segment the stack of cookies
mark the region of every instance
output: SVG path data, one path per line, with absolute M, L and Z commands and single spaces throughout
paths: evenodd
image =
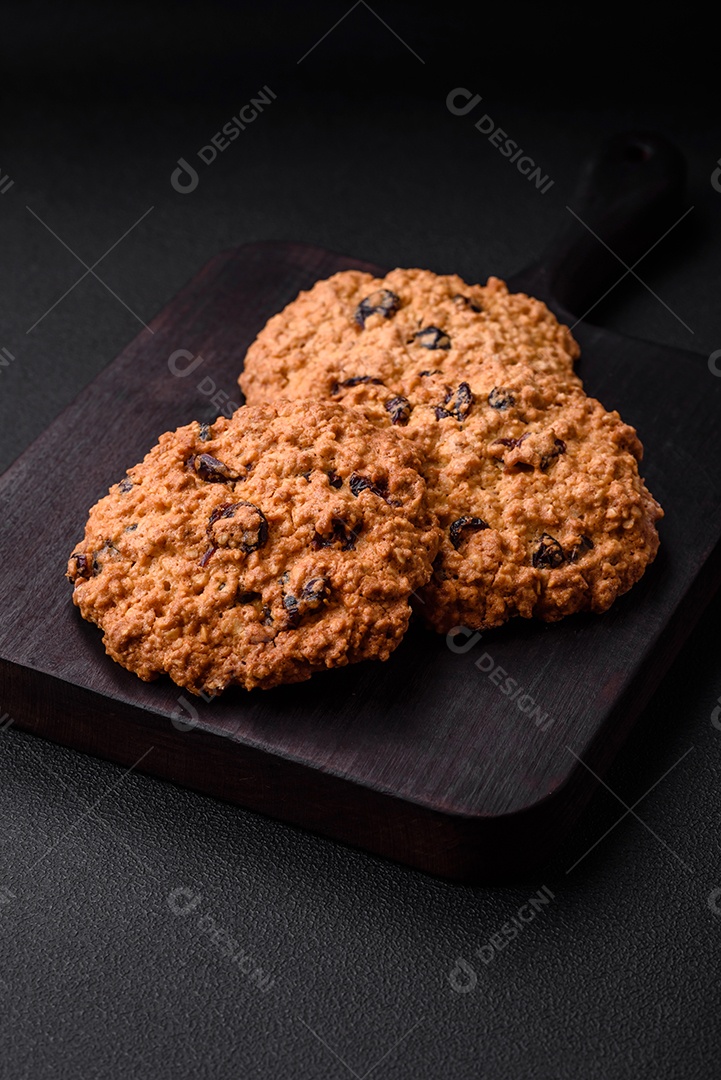
M 80 612 L 103 629 L 106 649 L 113 658 L 146 680 L 164 673 L 194 693 L 216 694 L 231 685 L 269 687 L 306 678 L 316 671 L 365 659 L 387 659 L 406 631 L 413 608 L 435 632 L 496 627 L 516 615 L 553 621 L 579 611 L 603 612 L 638 580 L 657 553 L 660 509 L 638 474 L 642 448 L 633 428 L 585 394 L 572 366 L 580 350 L 569 332 L 539 300 L 509 292 L 501 280 L 470 286 L 456 276 L 399 268 L 382 279 L 351 270 L 317 283 L 269 321 L 247 353 L 240 383 L 248 404 L 210 426 L 192 424 L 167 435 L 91 512 L 84 539 L 71 556 L 68 572 Z

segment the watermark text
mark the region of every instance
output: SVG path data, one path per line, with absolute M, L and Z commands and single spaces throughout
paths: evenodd
M 554 182 L 541 168 L 531 156 L 514 140 L 508 134 L 489 114 L 485 113 L 475 123 L 475 127 L 502 156 L 508 159 L 525 178 L 544 194 L 553 186 Z M 447 108 L 453 115 L 464 116 L 470 113 L 482 100 L 482 96 L 460 86 L 450 91 L 446 99 Z

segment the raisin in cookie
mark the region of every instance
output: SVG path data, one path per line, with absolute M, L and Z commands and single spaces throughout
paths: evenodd
M 286 402 L 276 406 L 246 407 L 208 427 L 194 423 L 164 435 L 146 457 L 91 510 L 85 536 L 69 560 L 68 575 L 74 584 L 73 600 L 85 618 L 101 626 L 108 654 L 147 681 L 164 673 L 194 693 L 218 693 L 233 683 L 249 688 L 303 680 L 316 671 L 369 658 L 386 659 L 399 642 L 410 620 L 409 596 L 428 581 L 441 536 L 428 506 L 417 455 L 410 441 L 372 425 L 358 413 L 324 402 Z
M 451 377 L 492 358 L 511 367 L 521 362 L 564 385 L 574 380 L 573 365 L 580 351 L 568 328 L 560 323 L 543 303 L 524 294 L 511 294 L 502 280 L 492 277 L 485 286 L 469 285 L 456 275 L 439 275 L 420 269 L 396 269 L 380 280 L 360 271 L 344 271 L 315 284 L 269 321 L 248 350 L 240 383 L 250 405 L 282 397 L 331 397 L 335 390 L 371 382 L 401 391 L 404 379 L 424 371 L 439 369 Z

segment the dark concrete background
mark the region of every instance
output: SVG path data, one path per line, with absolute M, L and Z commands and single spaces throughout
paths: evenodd
M 239 810 L 46 744 L 8 728 L 0 731 L 0 1077 L 359 1077 L 710 1078 L 718 1075 L 721 917 L 713 908 L 721 878 L 719 859 L 721 731 L 711 721 L 721 687 L 716 650 L 721 606 L 716 599 L 690 639 L 576 831 L 545 871 L 512 887 L 459 889 Z M 422 265 L 475 279 L 512 273 L 534 259 L 563 222 L 580 161 L 609 133 L 651 127 L 675 140 L 689 160 L 689 217 L 637 268 L 646 286 L 628 278 L 592 316 L 619 331 L 708 354 L 721 346 L 719 314 L 721 196 L 710 183 L 721 149 L 713 83 L 713 32 L 690 7 L 670 21 L 606 5 L 598 16 L 570 6 L 483 11 L 465 4 L 432 16 L 406 4 L 358 5 L 299 65 L 298 61 L 349 9 L 342 4 L 252 9 L 218 4 L 164 6 L 8 5 L 0 50 L 0 175 L 14 180 L 0 197 L 0 345 L 15 357 L 0 373 L 0 467 L 10 463 L 204 262 L 220 249 L 256 239 L 304 240 L 386 265 Z M 543 196 L 463 118 L 449 114 L 444 97 L 456 85 L 481 93 L 486 110 L 555 182 Z M 200 176 L 197 190 L 182 196 L 169 183 L 177 160 L 192 155 L 264 85 L 277 97 Z M 490 963 L 473 956 L 544 885 L 555 897 Z M 459 957 L 474 966 L 478 983 L 464 994 L 449 979 Z M 86 270 L 35 214 L 90 267 L 152 206 L 152 210 L 94 269 L 52 308 Z M 244 969 L 261 968 L 273 981 L 265 993 Z M 188 889 L 197 899 L 193 911 L 177 915 Z

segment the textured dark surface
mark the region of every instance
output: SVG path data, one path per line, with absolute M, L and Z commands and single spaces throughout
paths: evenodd
M 513 888 L 467 888 L 444 884 L 259 817 L 56 747 L 11 729 L 0 732 L 0 890 L 0 959 L 0 1077 L 341 1077 L 368 1073 L 375 1078 L 713 1078 L 721 1052 L 719 969 L 721 918 L 708 906 L 721 884 L 719 778 L 721 731 L 711 721 L 719 694 L 717 599 L 674 665 L 607 779 L 618 797 L 634 809 L 656 836 L 602 790 L 551 866 Z M 156 210 L 95 269 L 138 314 L 149 319 L 216 250 L 254 239 L 305 240 L 384 264 L 419 264 L 475 276 L 512 274 L 542 248 L 564 216 L 579 158 L 611 131 L 630 126 L 661 127 L 689 157 L 693 213 L 635 271 L 695 332 L 693 336 L 638 282 L 627 278 L 591 316 L 625 333 L 707 354 L 721 347 L 718 313 L 721 197 L 708 182 L 721 151 L 717 126 L 663 52 L 708 37 L 692 18 L 655 26 L 652 43 L 626 29 L 613 62 L 579 64 L 587 31 L 572 21 L 567 42 L 571 72 L 558 63 L 555 92 L 546 91 L 540 43 L 556 30 L 535 17 L 520 32 L 511 22 L 469 26 L 455 13 L 441 34 L 392 5 L 377 10 L 428 62 L 399 61 L 402 76 L 390 91 L 383 66 L 371 91 L 358 44 L 395 61 L 404 47 L 360 8 L 299 67 L 298 86 L 290 67 L 343 12 L 321 6 L 312 26 L 276 20 L 277 60 L 261 50 L 249 75 L 244 67 L 261 17 L 233 29 L 217 47 L 233 54 L 233 74 L 217 75 L 207 56 L 218 43 L 217 12 L 197 47 L 157 46 L 166 23 L 140 15 L 117 33 L 116 21 L 32 19 L 8 63 L 12 96 L 5 90 L 0 166 L 16 183 L 0 200 L 2 341 L 17 359 L 0 371 L 0 453 L 6 466 L 134 335 L 139 324 L 98 282 L 86 277 L 28 336 L 25 332 L 84 270 L 24 208 L 27 203 L 91 265 L 152 204 Z M 178 158 L 200 146 L 262 85 L 277 79 L 278 101 L 203 173 L 197 191 L 182 197 L 167 182 Z M 541 195 L 462 117 L 449 117 L 442 99 L 455 84 L 479 89 L 488 112 L 552 174 L 555 186 Z M 556 896 L 489 964 L 473 955 L 545 884 Z M 275 981 L 266 994 L 210 940 L 211 918 Z M 454 993 L 448 978 L 459 956 L 475 966 L 478 982 L 467 994 Z M 532 88 L 515 99 L 495 80 L 502 66 Z M 462 38 L 475 59 L 454 69 L 448 55 Z M 192 913 L 173 915 L 182 898 L 180 887 L 202 895 Z M 92 47 L 102 35 L 118 37 L 125 54 Z M 636 53 L 659 74 L 645 83 L 631 60 Z M 604 42 L 617 41 L 617 17 L 600 27 Z M 440 53 L 450 81 L 436 84 Z M 68 472 L 83 468 L 68 450 Z M 480 56 L 497 57 L 486 75 Z

